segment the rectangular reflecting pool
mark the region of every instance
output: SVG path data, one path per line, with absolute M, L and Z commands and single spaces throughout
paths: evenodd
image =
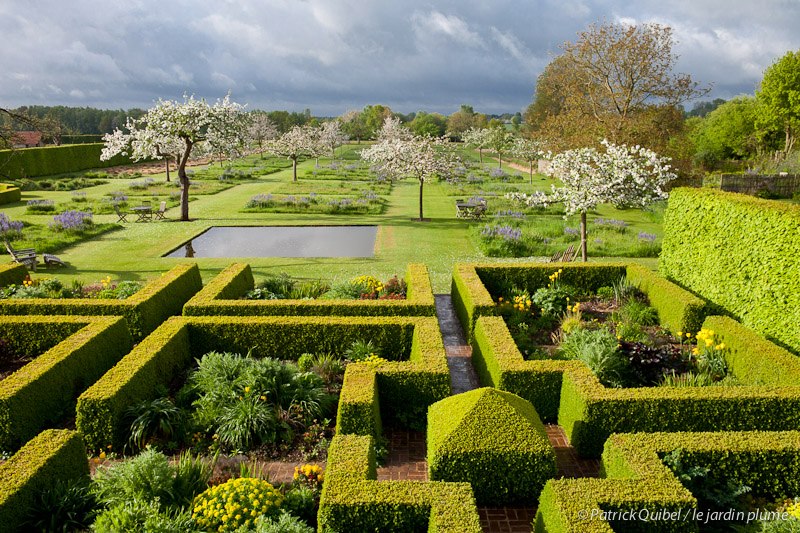
M 179 246 L 164 257 L 373 257 L 378 226 L 218 226 L 212 227 Z

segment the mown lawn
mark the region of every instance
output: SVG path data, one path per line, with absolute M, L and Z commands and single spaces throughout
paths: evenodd
M 293 189 L 298 192 L 306 190 L 301 176 L 299 184 L 291 185 L 291 169 L 285 169 L 266 175 L 255 175 L 253 181 L 243 181 L 217 193 L 200 195 L 190 205 L 191 222 L 177 222 L 178 207 L 168 209 L 166 222 L 128 223 L 121 229 L 64 249 L 57 254 L 71 266 L 60 270 L 41 270 L 39 275 L 56 277 L 68 282 L 75 278 L 89 283 L 111 275 L 113 279 L 143 280 L 156 276 L 177 264 L 192 261 L 197 262 L 206 281 L 233 261 L 250 262 L 256 277 L 283 272 L 299 277 L 324 279 L 335 283 L 360 274 L 371 274 L 383 279 L 395 274 L 402 274 L 408 262 L 425 262 L 431 272 L 436 292 L 449 292 L 453 263 L 486 259 L 479 249 L 479 230 L 488 223 L 455 219 L 454 185 L 442 182 L 424 184 L 424 214 L 430 221 L 418 222 L 411 219 L 417 215 L 418 185 L 417 180 L 400 180 L 390 189 L 382 185 L 377 192 L 389 201 L 386 210 L 380 215 L 349 215 L 297 213 L 248 213 L 242 211 L 248 200 L 256 194 L 284 194 Z M 379 226 L 374 258 L 205 258 L 187 259 L 161 257 L 212 225 L 307 225 L 375 224 Z M 4 207 L 3 211 L 13 220 L 46 225 L 53 215 L 25 215 L 25 201 L 34 198 L 67 201 L 72 196 L 70 192 L 33 191 L 23 193 L 23 202 Z M 660 225 L 640 211 L 617 212 L 611 207 L 602 206 L 596 216 L 614 217 L 626 220 L 633 231 L 661 232 Z M 122 189 L 133 180 L 114 180 L 108 184 L 81 190 L 90 198 Z M 465 183 L 463 193 L 504 194 L 504 188 L 490 178 L 478 187 Z M 324 185 L 318 182 L 309 188 L 327 192 L 353 189 L 348 181 L 330 182 L 326 179 Z M 247 171 L 248 166 L 265 165 L 257 155 L 235 163 L 236 171 Z M 533 189 L 525 176 L 506 183 L 518 191 L 529 192 Z M 360 146 L 352 145 L 338 152 L 351 164 Z M 298 175 L 313 174 L 315 162 L 311 160 L 300 164 Z M 95 223 L 116 223 L 116 215 L 96 214 Z M 550 184 L 549 180 L 537 179 L 533 187 L 543 189 Z M 196 169 L 205 174 L 223 171 L 218 164 L 205 170 Z M 501 205 L 500 197 L 489 196 L 490 205 Z M 648 257 L 643 263 L 654 266 L 656 260 Z M 324 168 L 330 163 L 324 158 L 319 164 Z M 165 175 L 150 176 L 157 181 L 163 180 Z M 515 170 L 505 169 L 508 174 L 523 174 Z M 354 187 L 362 190 L 363 181 Z

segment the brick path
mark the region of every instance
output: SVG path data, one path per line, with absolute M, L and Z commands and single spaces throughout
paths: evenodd
M 378 481 L 393 480 L 406 480 L 427 481 L 426 442 L 425 433 L 404 429 L 384 428 L 384 435 L 388 441 L 389 454 L 384 466 L 377 470 Z
M 480 384 L 471 362 L 471 347 L 467 345 L 460 323 L 455 314 L 450 295 L 435 295 L 437 316 L 444 341 L 451 377 L 452 394 L 457 394 L 477 388 Z M 385 465 L 377 470 L 378 480 L 427 480 L 426 446 L 425 433 L 403 429 L 384 428 L 384 435 L 387 439 L 389 453 Z M 599 477 L 599 460 L 580 458 L 568 441 L 563 429 L 557 424 L 546 425 L 547 435 L 555 449 L 559 477 Z M 529 533 L 536 513 L 535 507 L 479 507 L 482 530 L 488 533 Z
M 449 294 L 440 294 L 435 296 L 436 311 L 441 332 L 443 337 L 451 378 L 451 388 L 453 394 L 459 394 L 479 387 L 480 383 L 471 362 L 471 348 L 467 343 L 460 323 L 457 317 Z

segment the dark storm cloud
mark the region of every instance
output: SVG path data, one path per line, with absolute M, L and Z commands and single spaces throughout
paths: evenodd
M 309 106 L 315 114 L 336 114 L 371 103 L 384 103 L 399 111 L 429 110 L 449 113 L 465 102 L 484 112 L 518 111 L 530 102 L 536 77 L 564 43 L 593 21 L 660 22 L 674 27 L 680 70 L 715 88 L 712 96 L 729 97 L 742 92 L 752 93 L 765 67 L 788 50 L 800 48 L 800 40 L 793 31 L 800 19 L 800 1 L 770 0 L 761 3 L 715 0 L 672 2 L 645 0 L 641 2 L 562 0 L 511 1 L 388 2 L 345 0 L 130 1 L 126 3 L 78 1 L 32 0 L 0 4 L 0 32 L 9 44 L 0 59 L 0 101 L 3 105 L 40 104 L 85 105 L 103 107 L 147 107 L 157 98 L 179 98 L 185 91 L 213 99 L 231 90 L 235 100 L 254 108 L 299 110 Z

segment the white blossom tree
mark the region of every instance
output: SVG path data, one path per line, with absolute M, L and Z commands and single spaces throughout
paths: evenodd
M 498 168 L 502 168 L 502 162 L 503 154 L 509 151 L 513 145 L 515 137 L 514 133 L 506 129 L 504 125 L 497 126 L 487 129 L 486 138 L 487 147 L 494 151 L 497 155 L 498 159 Z
M 589 148 L 574 149 L 555 155 L 551 161 L 551 173 L 563 183 L 561 187 L 552 186 L 552 191 L 549 195 L 542 193 L 519 197 L 531 205 L 546 205 L 560 202 L 564 204 L 566 217 L 580 212 L 581 253 L 583 261 L 587 261 L 587 212 L 601 203 L 612 203 L 619 207 L 643 207 L 653 202 L 668 197 L 663 187 L 676 176 L 670 169 L 669 158 L 659 156 L 651 150 L 638 146 L 615 145 L 603 139 L 604 152 Z
M 414 138 L 413 132 L 401 122 L 399 118 L 391 116 L 385 119 L 383 124 L 377 135 L 378 142 L 396 140 L 410 140 Z
M 293 177 L 293 181 L 297 181 L 297 160 L 302 156 L 315 156 L 318 152 L 318 147 L 315 133 L 313 128 L 309 126 L 295 126 L 278 138 L 267 142 L 267 151 L 277 156 L 285 157 L 292 161 Z
M 107 160 L 118 154 L 126 155 L 135 161 L 152 158 L 159 158 L 177 155 L 178 173 L 181 189 L 181 221 L 189 221 L 189 190 L 190 184 L 186 171 L 186 164 L 193 153 L 203 152 L 233 157 L 241 153 L 246 137 L 246 120 L 242 106 L 231 101 L 229 94 L 211 106 L 203 99 L 196 99 L 192 96 L 184 96 L 184 102 L 160 100 L 139 119 L 129 119 L 126 126 L 128 133 L 117 130 L 103 137 L 105 144 L 101 156 L 101 160 Z
M 548 158 L 549 154 L 545 149 L 545 142 L 538 140 L 533 140 L 520 137 L 515 137 L 510 151 L 512 156 L 525 161 L 529 163 L 530 184 L 533 184 L 533 164 L 540 159 Z
M 257 143 L 263 159 L 263 145 L 265 141 L 275 139 L 279 133 L 276 124 L 268 117 L 266 113 L 260 112 L 250 113 L 250 123 L 248 127 L 248 135 L 250 140 Z
M 346 143 L 349 139 L 348 135 L 343 132 L 341 122 L 338 120 L 332 120 L 325 122 L 320 126 L 319 137 L 319 144 L 326 150 L 330 150 L 332 161 L 335 161 L 336 149 Z
M 468 146 L 476 148 L 479 153 L 479 160 L 481 164 L 483 163 L 482 152 L 485 149 L 489 148 L 489 138 L 490 130 L 485 128 L 478 128 L 474 127 L 461 134 L 462 141 Z
M 380 166 L 381 170 L 393 178 L 414 177 L 419 181 L 419 221 L 424 221 L 423 208 L 423 193 L 424 183 L 435 176 L 450 173 L 455 165 L 455 157 L 449 143 L 446 138 L 407 136 L 399 130 L 394 129 L 396 125 L 389 125 L 390 131 L 386 131 L 387 136 L 389 133 L 400 134 L 390 138 L 384 138 L 361 152 L 362 159 Z M 391 119 L 386 119 L 388 124 Z

